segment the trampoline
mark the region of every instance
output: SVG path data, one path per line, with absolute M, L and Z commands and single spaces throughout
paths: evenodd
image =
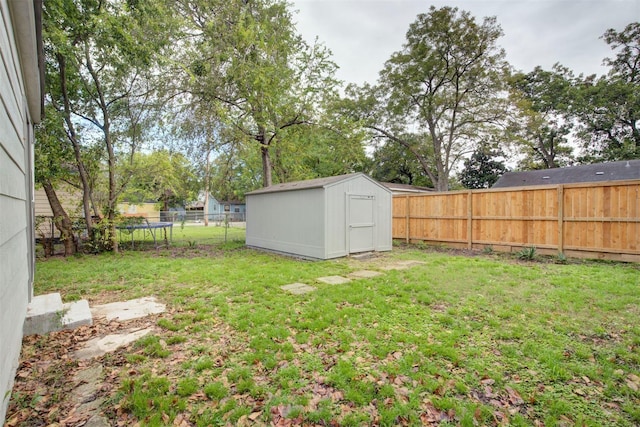
M 120 237 L 123 230 L 131 233 L 132 250 L 134 247 L 134 230 L 143 230 L 143 240 L 145 240 L 147 230 L 153 239 L 154 245 L 157 249 L 158 245 L 156 236 L 158 229 L 164 229 L 165 233 L 165 241 L 167 248 L 172 240 L 172 234 L 173 222 L 149 222 L 145 219 L 145 223 L 121 225 L 116 227 L 120 232 Z M 169 240 L 166 235 L 167 228 L 169 231 Z M 122 241 L 122 238 L 119 239 Z

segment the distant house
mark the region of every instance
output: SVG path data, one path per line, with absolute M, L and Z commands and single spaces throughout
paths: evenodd
M 47 195 L 43 189 L 36 189 L 34 195 L 35 229 L 36 239 L 47 238 L 53 237 L 58 238 L 61 234 L 55 227 L 53 221 L 53 213 Z M 82 209 L 82 192 L 78 189 L 67 185 L 63 185 L 56 189 L 56 194 L 65 211 L 73 221 L 77 218 L 83 218 L 84 216 Z
M 117 205 L 117 210 L 124 216 L 134 216 L 147 218 L 150 221 L 159 221 L 160 215 L 160 209 L 158 203 L 154 202 L 132 203 L 126 202 L 122 202 Z
M 635 160 L 621 161 L 575 166 L 563 168 L 559 168 L 519 172 L 508 172 L 501 176 L 492 188 L 501 188 L 523 186 L 546 185 L 553 185 L 577 183 L 610 181 L 633 180 L 640 179 L 640 159 Z
M 33 199 L 34 195 L 33 164 L 34 125 L 41 121 L 44 85 L 41 28 L 41 0 L 12 0 L 0 2 L 0 99 L 0 210 L 2 217 L 0 224 L 0 420 L 4 421 L 19 360 L 27 307 L 33 296 L 34 260 L 35 256 Z
M 219 221 L 224 220 L 225 216 L 228 215 L 231 221 L 245 221 L 246 207 L 245 203 L 237 200 L 222 201 L 218 201 L 214 196 L 210 194 L 208 200 L 208 216 L 210 221 Z M 198 201 L 188 204 L 186 208 L 188 212 L 192 213 L 191 217 L 197 220 L 203 219 L 204 211 L 204 192 L 199 197 Z
M 387 182 L 381 182 L 379 183 L 388 188 L 392 193 L 393 195 L 404 194 L 412 194 L 430 192 L 436 191 L 433 188 L 421 186 L 417 186 L 408 184 L 393 183 Z

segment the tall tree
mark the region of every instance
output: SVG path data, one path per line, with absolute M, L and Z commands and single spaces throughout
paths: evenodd
M 438 191 L 448 190 L 449 175 L 464 154 L 471 152 L 475 143 L 500 119 L 505 110 L 504 77 L 507 67 L 503 51 L 496 43 L 503 32 L 494 18 L 485 18 L 479 23 L 468 12 L 449 7 L 438 9 L 432 6 L 428 14 L 420 14 L 410 26 L 406 36 L 407 40 L 401 51 L 394 53 L 386 63 L 380 75 L 379 87 L 372 96 L 382 106 L 367 124 L 378 136 L 382 136 L 390 142 L 403 145 L 416 157 Z
M 606 58 L 603 63 L 611 68 L 608 75 L 597 79 L 592 75 L 578 83 L 580 98 L 574 109 L 582 124 L 579 134 L 587 152 L 587 161 L 618 160 L 640 158 L 640 22 L 631 22 L 621 32 L 611 28 L 605 32 L 603 38 L 616 54 L 614 58 Z
M 568 140 L 574 124 L 571 114 L 571 106 L 574 102 L 573 77 L 568 69 L 556 64 L 550 72 L 537 67 L 529 73 L 517 73 L 510 78 L 510 97 L 515 106 L 515 111 L 510 125 L 508 135 L 514 140 L 525 155 L 522 165 L 526 169 L 546 169 L 566 166 L 572 161 L 572 148 Z
M 215 107 L 211 112 L 246 135 L 248 141 L 259 150 L 262 163 L 262 186 L 271 186 L 273 169 L 271 151 L 288 128 L 313 122 L 314 111 L 324 91 L 332 91 L 336 83 L 333 77 L 335 66 L 330 60 L 328 51 L 322 46 L 317 44 L 310 46 L 296 33 L 288 3 L 280 0 L 256 0 L 205 4 L 197 0 L 191 1 L 183 0 L 183 15 L 189 17 L 194 40 L 189 65 L 189 89 L 196 103 L 202 102 Z
M 158 22 L 168 23 L 170 15 L 164 7 L 162 0 L 140 2 L 84 0 L 50 0 L 44 6 L 44 38 L 46 49 L 48 82 L 48 101 L 63 114 L 68 140 L 73 148 L 84 193 L 84 211 L 89 235 L 93 236 L 91 204 L 93 190 L 83 154 L 83 150 L 92 145 L 100 146 L 106 163 L 107 181 L 106 201 L 102 208 L 109 224 L 107 243 L 115 252 L 118 248 L 115 227 L 116 204 L 128 178 L 120 179 L 116 173 L 120 157 L 129 162 L 142 141 L 145 125 L 152 121 L 149 115 L 156 110 L 154 92 L 157 73 L 157 61 L 167 46 L 166 29 Z

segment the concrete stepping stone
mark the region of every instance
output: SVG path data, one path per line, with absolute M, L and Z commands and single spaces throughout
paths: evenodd
M 129 344 L 150 333 L 154 328 L 144 328 L 146 329 L 129 330 L 119 334 L 106 335 L 105 337 L 92 339 L 86 342 L 82 348 L 74 353 L 74 357 L 77 359 L 82 360 L 100 356 Z
M 162 313 L 166 311 L 166 305 L 158 302 L 155 297 L 145 297 L 143 298 L 94 306 L 90 309 L 94 317 L 105 317 L 107 321 L 117 320 L 121 322 L 144 317 L 148 315 Z
M 104 403 L 104 399 L 97 397 L 101 387 L 102 380 L 103 366 L 99 364 L 82 370 L 75 374 L 73 380 L 75 387 L 70 394 L 73 401 L 79 404 L 75 409 L 75 414 L 89 417 L 83 427 L 107 427 L 110 425 L 105 417 L 100 414 L 100 406 Z
M 316 289 L 315 287 L 311 286 L 301 283 L 291 283 L 293 284 L 284 285 L 280 287 L 280 288 L 293 294 L 298 295 L 309 293 L 315 291 Z
M 347 283 L 351 281 L 351 279 L 341 276 L 325 276 L 327 277 L 321 277 L 316 279 L 319 281 L 327 284 L 334 285 L 343 284 Z
M 74 302 L 63 304 L 63 312 L 64 314 L 62 318 L 63 329 L 73 329 L 85 325 L 92 325 L 92 315 L 88 300 L 80 300 Z
M 35 296 L 28 305 L 26 317 L 23 326 L 23 335 L 44 334 L 54 331 L 66 329 L 73 329 L 80 326 L 92 324 L 92 317 L 89 307 L 88 301 L 84 300 L 63 304 L 59 293 L 53 293 Z
M 402 270 L 410 268 L 414 266 L 426 264 L 426 263 L 422 261 L 410 260 L 403 260 L 401 261 L 397 261 L 393 263 L 386 266 L 381 267 L 382 270 Z
M 349 274 L 348 277 L 356 279 L 361 279 L 372 278 L 377 277 L 383 274 L 383 273 L 375 271 L 369 270 L 358 270 L 360 271 L 356 271 Z

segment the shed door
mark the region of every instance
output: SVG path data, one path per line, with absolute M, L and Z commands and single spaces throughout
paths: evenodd
M 375 199 L 373 195 L 348 195 L 348 205 L 347 203 L 348 213 L 347 217 L 348 223 L 348 239 L 349 253 L 354 253 L 375 250 L 374 233 L 374 201 Z

